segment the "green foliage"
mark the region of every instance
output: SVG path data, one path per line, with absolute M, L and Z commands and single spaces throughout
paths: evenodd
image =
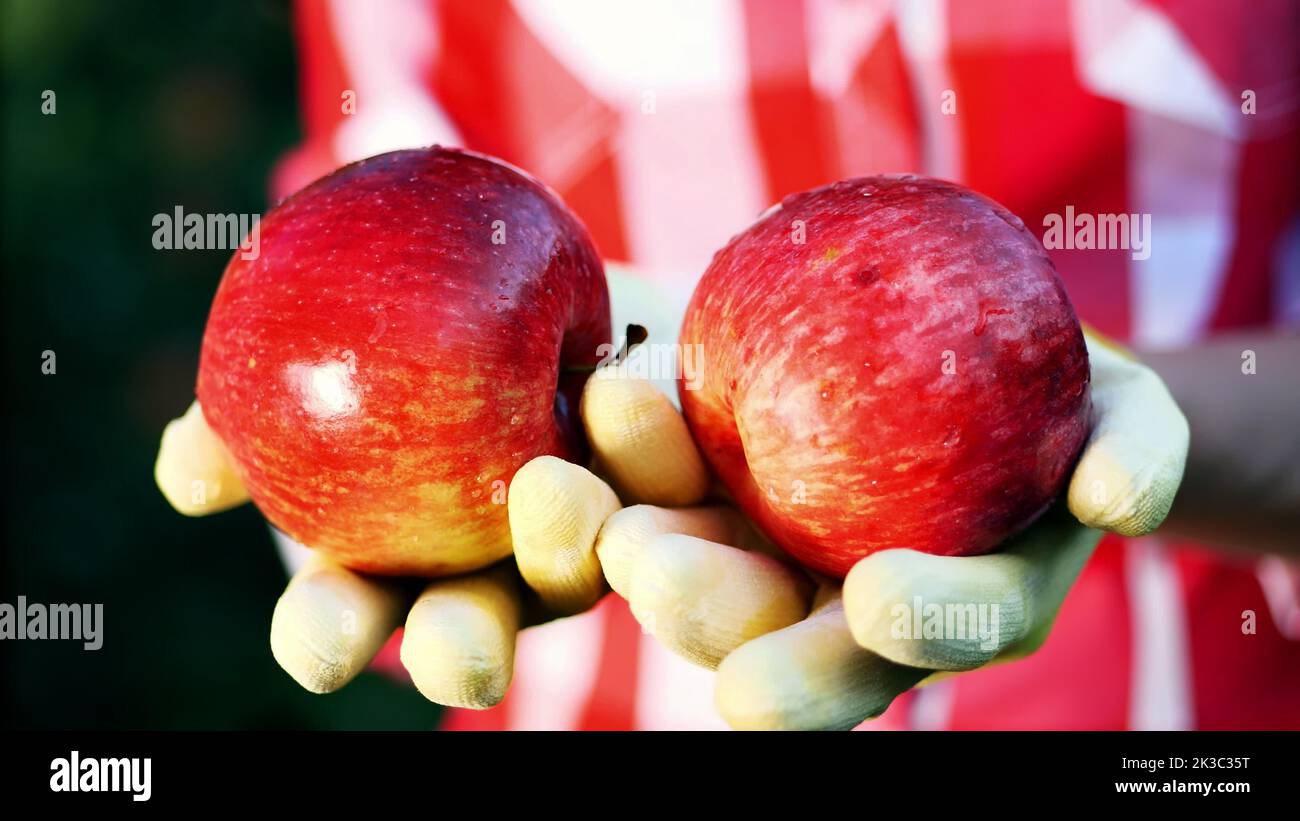
M 3 100 L 2 195 L 4 410 L 4 564 L 0 574 L 0 601 L 103 602 L 104 649 L 85 653 L 76 642 L 5 641 L 0 671 L 5 725 L 38 728 L 434 727 L 439 713 L 412 689 L 368 673 L 338 696 L 318 697 L 303 692 L 274 664 L 267 640 L 270 614 L 286 579 L 264 524 L 251 507 L 195 521 L 173 513 L 153 486 L 152 466 L 162 426 L 191 402 L 203 322 L 229 251 L 154 251 L 151 218 L 181 205 L 186 212 L 265 213 L 268 172 L 298 138 L 289 10 L 281 3 L 176 3 L 7 0 L 3 3 Z M 41 374 L 45 349 L 57 355 L 56 374 Z M 56 92 L 54 115 L 41 113 L 46 89 Z

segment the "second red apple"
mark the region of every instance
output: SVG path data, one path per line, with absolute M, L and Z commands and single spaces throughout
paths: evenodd
M 1061 490 L 1089 430 L 1089 367 L 1082 331 L 1062 285 L 1039 241 L 1004 207 L 962 187 L 917 177 L 873 177 L 850 180 L 790 197 L 728 243 L 714 258 L 689 303 L 680 342 L 702 345 L 704 372 L 700 390 L 681 390 L 682 408 L 705 457 L 745 511 L 774 541 L 808 567 L 842 578 L 857 560 L 878 550 L 904 547 L 947 556 L 985 553 L 1041 515 Z

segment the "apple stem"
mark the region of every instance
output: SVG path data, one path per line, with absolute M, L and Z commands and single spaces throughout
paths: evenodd
M 561 369 L 561 373 L 592 373 L 599 367 L 606 365 L 616 365 L 622 362 L 629 356 L 633 349 L 644 342 L 648 337 L 648 331 L 644 326 L 633 324 L 627 324 L 625 332 L 625 336 L 623 344 L 615 355 L 607 362 L 603 360 L 599 363 L 566 366 Z

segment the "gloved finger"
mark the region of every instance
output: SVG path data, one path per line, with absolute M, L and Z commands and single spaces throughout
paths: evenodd
M 846 617 L 853 636 L 860 646 L 900 664 L 935 670 L 968 670 L 981 666 L 1041 628 L 1046 629 L 1102 533 L 1082 526 L 1058 506 L 995 554 L 972 557 L 937 556 L 906 549 L 885 550 L 866 557 L 853 566 L 844 583 L 843 596 Z
M 363 670 L 399 625 L 413 596 L 409 588 L 401 582 L 358 574 L 319 554 L 313 554 L 291 580 L 276 605 L 272 619 L 270 640 L 273 656 L 283 669 L 304 688 L 316 694 L 338 690 Z
M 839 597 L 832 598 L 800 622 L 756 638 L 736 649 L 720 663 L 715 681 L 715 706 L 733 730 L 846 730 L 883 713 L 896 696 L 922 681 L 931 671 L 896 664 L 860 647 L 852 638 Z
M 514 475 L 508 492 L 507 507 L 515 557 L 521 575 L 549 610 L 557 614 L 571 614 L 588 609 L 605 593 L 605 581 L 595 549 L 596 537 L 604 521 L 620 507 L 618 497 L 602 480 L 583 468 L 552 456 L 542 456 L 529 461 Z
M 595 547 L 606 580 L 614 591 L 626 599 L 629 594 L 632 564 L 648 542 L 656 536 L 672 533 L 678 533 L 724 544 L 740 544 L 748 528 L 741 514 L 731 507 L 666 508 L 642 504 L 622 509 L 610 516 L 600 528 Z
M 672 507 L 693 505 L 703 499 L 708 489 L 709 474 L 681 414 L 666 396 L 647 380 L 633 375 L 618 367 L 601 367 L 587 380 L 580 406 L 586 432 L 594 454 L 624 501 Z
M 1160 378 L 1151 369 L 1131 359 L 1096 336 L 1086 336 L 1092 373 L 1093 430 L 1074 471 L 1068 490 L 1068 507 L 1083 524 L 1129 536 L 1140 536 L 1152 532 L 1166 517 L 1182 478 L 1189 442 L 1189 430 L 1187 421 Z
M 813 591 L 812 581 L 789 565 L 764 555 L 681 534 L 667 534 L 651 539 L 632 562 L 627 599 L 631 610 L 643 628 L 671 650 L 701 666 L 713 669 L 731 652 L 749 640 L 797 622 L 808 614 Z
M 224 446 L 208 426 L 196 399 L 183 416 L 170 422 L 164 430 L 155 466 L 155 480 L 163 495 L 176 510 L 184 515 L 199 516 L 222 511 L 248 501 L 249 497 L 236 473 Z
M 424 590 L 409 611 L 399 655 L 418 690 L 429 700 L 448 706 L 483 709 L 495 706 L 503 699 L 512 679 L 516 637 L 520 624 L 520 600 L 517 580 L 507 563 L 476 574 L 433 581 Z

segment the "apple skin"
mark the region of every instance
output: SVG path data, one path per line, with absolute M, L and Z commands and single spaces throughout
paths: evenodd
M 704 375 L 698 390 L 678 390 L 688 423 L 706 458 L 739 505 L 773 541 L 807 567 L 840 578 L 863 556 L 889 548 L 910 548 L 942 556 L 986 553 L 1039 516 L 1060 492 L 1089 432 L 1089 367 L 1082 331 L 1061 282 L 1039 242 L 1014 215 L 993 201 L 950 183 L 910 176 L 851 179 L 789 197 L 717 252 L 688 305 L 680 342 L 703 345 Z M 796 243 L 801 220 L 806 241 Z
M 252 261 L 233 255 L 214 298 L 203 341 L 196 391 L 207 422 L 225 444 L 254 503 L 277 529 L 359 571 L 434 577 L 480 568 L 512 553 L 504 488 L 519 466 L 544 453 L 583 462 L 587 446 L 576 411 L 587 368 L 599 362 L 598 346 L 610 340 L 608 296 L 600 260 L 584 227 L 548 189 L 519 170 L 481 155 L 438 147 L 380 155 L 338 170 L 277 205 L 261 222 L 260 255 Z

